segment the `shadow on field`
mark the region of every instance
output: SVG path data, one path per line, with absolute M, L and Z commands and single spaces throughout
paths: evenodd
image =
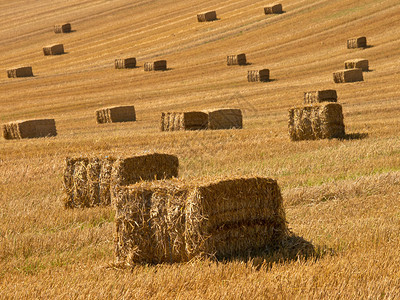
M 344 135 L 343 140 L 359 140 L 364 139 L 368 137 L 368 133 L 351 133 L 349 134 L 345 134 L 345 137 Z

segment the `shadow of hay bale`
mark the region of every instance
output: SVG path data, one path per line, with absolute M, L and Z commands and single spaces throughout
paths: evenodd
M 359 140 L 364 139 L 368 137 L 368 133 L 351 133 L 349 134 L 345 134 L 345 136 L 341 139 L 346 140 Z

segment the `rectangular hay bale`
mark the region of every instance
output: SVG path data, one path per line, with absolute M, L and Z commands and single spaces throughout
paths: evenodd
M 283 13 L 282 6 L 282 4 L 275 4 L 270 6 L 264 7 L 264 14 L 279 14 Z
M 8 140 L 11 139 L 37 138 L 44 137 L 56 136 L 57 132 L 55 123 L 55 119 L 35 119 L 31 120 L 27 120 L 11 122 L 6 124 L 3 124 L 2 129 L 3 133 L 3 137 Z
M 71 24 L 69 23 L 64 23 L 66 24 L 62 24 L 54 25 L 54 32 L 57 33 L 70 33 L 71 31 Z
M 319 91 L 314 91 L 304 92 L 304 104 L 310 104 L 324 102 L 337 102 L 337 94 L 336 90 L 317 90 Z
M 345 69 L 350 69 L 359 68 L 363 70 L 361 71 L 368 71 L 369 69 L 369 65 L 368 60 L 364 59 L 351 59 L 353 60 L 349 60 L 345 61 Z
M 341 83 L 352 82 L 363 81 L 363 76 L 362 69 L 358 68 L 354 69 L 346 69 L 337 71 L 333 73 L 333 79 L 335 83 Z
M 197 18 L 198 22 L 204 22 L 213 21 L 217 19 L 216 11 L 210 11 L 206 12 L 197 14 Z
M 243 120 L 242 113 L 240 109 L 234 109 L 224 108 L 222 109 L 215 109 L 207 111 L 208 115 L 208 129 L 212 130 L 225 129 L 233 129 L 231 128 L 241 129 L 243 126 Z
M 161 131 L 168 131 L 189 130 L 198 130 L 207 129 L 208 119 L 208 114 L 203 112 L 197 111 L 193 111 L 189 112 L 166 112 L 161 114 Z
M 236 55 L 228 55 L 227 58 L 227 65 L 246 65 L 247 61 L 246 60 L 246 55 L 243 53 Z
M 265 82 L 269 81 L 270 77 L 270 73 L 269 69 L 262 69 L 260 70 L 249 70 L 247 76 L 248 82 Z
M 114 106 L 100 109 L 95 112 L 96 116 L 96 120 L 98 124 L 107 123 L 121 122 L 125 122 L 136 121 L 136 115 L 134 106 L 130 105 L 128 106 Z
M 28 66 L 29 67 L 20 67 L 9 69 L 7 70 L 7 74 L 8 78 L 26 77 L 30 77 L 33 76 L 32 67 Z
M 43 52 L 45 56 L 50 55 L 59 55 L 64 53 L 64 49 L 63 44 L 55 44 L 51 45 L 43 47 Z
M 366 48 L 367 46 L 367 41 L 366 37 L 358 37 L 354 38 L 351 38 L 347 40 L 347 47 L 348 49 L 361 48 Z
M 115 69 L 136 68 L 136 58 L 132 57 L 132 58 L 119 59 L 115 59 Z
M 167 61 L 165 60 L 157 60 L 159 61 L 150 62 L 146 62 L 144 65 L 144 71 L 159 71 L 166 70 L 167 68 Z

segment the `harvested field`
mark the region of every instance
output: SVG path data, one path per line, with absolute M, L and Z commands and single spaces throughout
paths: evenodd
M 54 32 L 57 33 L 70 33 L 71 31 L 71 25 L 70 23 L 66 23 L 64 24 L 54 25 Z
M 216 11 L 210 11 L 208 12 L 197 14 L 197 18 L 198 22 L 204 22 L 213 21 L 217 19 Z
M 144 71 L 163 71 L 167 70 L 167 61 L 165 60 L 157 60 L 159 61 L 150 62 L 146 62 L 144 65 Z
M 264 14 L 281 14 L 283 12 L 282 8 L 282 4 L 275 4 L 270 6 L 264 7 Z
M 7 70 L 7 74 L 8 78 L 26 77 L 30 77 L 33 76 L 32 67 L 16 67 L 18 68 L 9 69 Z
M 96 119 L 97 123 L 100 124 L 104 123 L 125 122 L 136 121 L 136 115 L 134 106 L 131 105 L 127 106 L 116 106 L 104 108 L 95 111 Z
M 352 82 L 363 81 L 363 76 L 362 69 L 358 68 L 354 69 L 350 69 L 340 70 L 333 73 L 333 79 L 335 83 L 341 83 Z
M 59 55 L 64 53 L 64 49 L 63 44 L 55 44 L 51 45 L 43 47 L 43 52 L 45 56 L 50 55 Z
M 234 55 L 228 55 L 227 58 L 227 65 L 247 65 L 246 56 L 243 52 L 242 54 Z
M 141 263 L 185 262 L 197 256 L 208 256 L 221 258 L 236 255 L 241 255 L 263 249 L 281 241 L 287 236 L 288 230 L 280 190 L 275 180 L 264 178 L 240 178 L 234 179 L 189 182 L 176 180 L 139 183 L 135 185 L 116 188 L 113 200 L 116 208 L 116 224 L 115 245 L 117 262 L 130 266 Z
M 336 90 L 317 90 L 319 91 L 314 91 L 304 92 L 304 104 L 310 104 L 324 102 L 337 102 L 337 94 Z
M 208 123 L 208 114 L 204 112 L 196 111 L 190 112 L 163 112 L 161 115 L 161 131 L 169 131 L 190 130 L 198 130 L 207 129 Z
M 369 65 L 368 60 L 364 59 L 351 59 L 353 60 L 349 60 L 345 61 L 345 69 L 353 69 L 358 68 L 362 70 L 363 71 L 368 71 L 369 69 Z
M 259 70 L 252 70 L 248 71 L 247 78 L 248 82 L 265 82 L 269 81 L 270 77 L 270 73 L 269 69 L 263 69 Z
M 27 120 L 11 122 L 2 126 L 3 136 L 6 140 L 15 139 L 35 138 L 56 136 L 57 132 L 55 123 L 55 119 L 36 119 L 32 120 Z
M 223 108 L 221 109 L 217 109 L 207 110 L 208 116 L 208 129 L 214 130 L 223 129 L 241 129 L 243 126 L 243 120 L 242 113 L 240 109 L 235 109 Z
M 366 48 L 367 46 L 367 41 L 366 37 L 359 37 L 355 38 L 351 38 L 347 40 L 347 48 L 349 49 L 362 48 Z
M 136 68 L 136 58 L 132 57 L 133 58 L 115 59 L 115 60 L 114 66 L 115 64 L 115 69 Z

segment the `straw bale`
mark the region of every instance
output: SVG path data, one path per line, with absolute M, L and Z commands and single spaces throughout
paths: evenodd
M 147 71 L 151 71 L 166 70 L 167 68 L 167 61 L 165 60 L 157 60 L 159 61 L 150 62 L 146 62 L 144 65 L 144 70 Z
M 246 65 L 247 61 L 246 60 L 246 56 L 243 52 L 242 54 L 235 55 L 231 55 L 227 56 L 227 65 Z
M 50 55 L 59 55 L 64 53 L 64 49 L 63 44 L 55 44 L 47 46 L 46 45 L 43 49 L 43 52 L 45 56 Z
M 347 40 L 347 47 L 348 49 L 361 48 L 366 48 L 367 46 L 367 42 L 366 37 L 357 37 L 355 38 L 351 38 Z
M 166 112 L 161 114 L 161 131 L 168 131 L 189 130 L 198 130 L 207 129 L 208 119 L 208 114 L 204 112 L 196 111 L 189 112 Z
M 136 58 L 132 57 L 132 58 L 119 59 L 115 59 L 115 68 L 118 69 L 131 68 L 135 68 L 136 66 Z
M 103 108 L 98 110 L 97 109 L 95 113 L 96 115 L 96 120 L 98 124 L 105 123 L 123 122 L 136 121 L 136 115 L 134 106 L 113 106 L 111 107 Z
M 54 25 L 54 32 L 57 33 L 70 33 L 71 31 L 71 25 L 70 23 L 66 23 L 64 24 Z
M 248 82 L 255 82 L 259 81 L 261 82 L 265 82 L 269 81 L 270 72 L 269 69 L 262 69 L 260 70 L 249 70 L 247 76 Z
M 337 103 L 326 103 L 322 104 L 317 104 L 312 106 L 294 107 L 289 110 L 289 119 L 288 126 L 290 138 L 295 141 L 302 140 L 310 140 L 330 138 L 342 138 L 345 134 L 345 129 L 343 119 L 342 106 Z
M 340 70 L 333 73 L 333 79 L 335 83 L 341 83 L 352 82 L 363 81 L 363 76 L 362 69 L 358 68 L 354 69 L 350 69 Z
M 179 163 L 177 157 L 172 155 L 154 153 L 152 154 L 139 155 L 127 158 L 120 158 L 110 157 L 100 158 L 90 157 L 66 158 L 64 172 L 64 189 L 66 193 L 66 197 L 64 200 L 65 207 L 73 208 L 79 207 L 107 206 L 111 204 L 111 198 L 112 190 L 115 185 L 121 186 L 135 183 L 144 180 L 151 180 L 169 178 L 178 176 L 178 169 Z
M 257 178 L 239 178 L 220 180 L 206 180 L 202 182 L 171 180 L 138 183 L 134 185 L 121 187 L 117 186 L 112 200 L 116 209 L 116 219 L 115 250 L 117 263 L 131 266 L 137 263 L 143 263 L 184 262 L 196 257 L 210 256 L 220 258 L 236 255 L 246 255 L 250 252 L 266 248 L 282 240 L 288 234 L 288 230 L 280 190 L 275 179 Z
M 369 69 L 369 65 L 368 60 L 364 59 L 351 59 L 353 60 L 349 60 L 345 61 L 345 69 L 350 69 L 359 68 L 363 70 L 361 71 L 368 71 Z
M 202 22 L 213 21 L 217 19 L 216 11 L 207 11 L 209 12 L 201 13 L 197 14 L 197 18 L 198 22 Z
M 20 67 L 9 69 L 7 70 L 7 74 L 8 78 L 24 77 L 28 77 L 33 76 L 32 67 L 28 66 L 29 67 Z
M 314 91 L 304 92 L 304 104 L 310 104 L 324 102 L 337 102 L 337 94 L 336 90 L 317 90 L 319 91 Z
M 54 119 L 35 119 L 31 120 L 27 120 L 11 122 L 3 125 L 2 129 L 3 133 L 3 137 L 6 139 L 14 139 L 33 138 L 48 137 L 57 135 L 56 127 Z
M 266 7 L 264 7 L 264 12 L 266 15 L 269 14 L 281 14 L 283 12 L 282 7 L 282 5 L 280 4 L 276 4 Z
M 240 109 L 235 109 L 223 108 L 221 109 L 215 109 L 207 111 L 208 115 L 208 129 L 214 130 L 217 129 L 230 129 L 232 128 L 241 129 L 243 124 L 242 117 L 242 113 Z

